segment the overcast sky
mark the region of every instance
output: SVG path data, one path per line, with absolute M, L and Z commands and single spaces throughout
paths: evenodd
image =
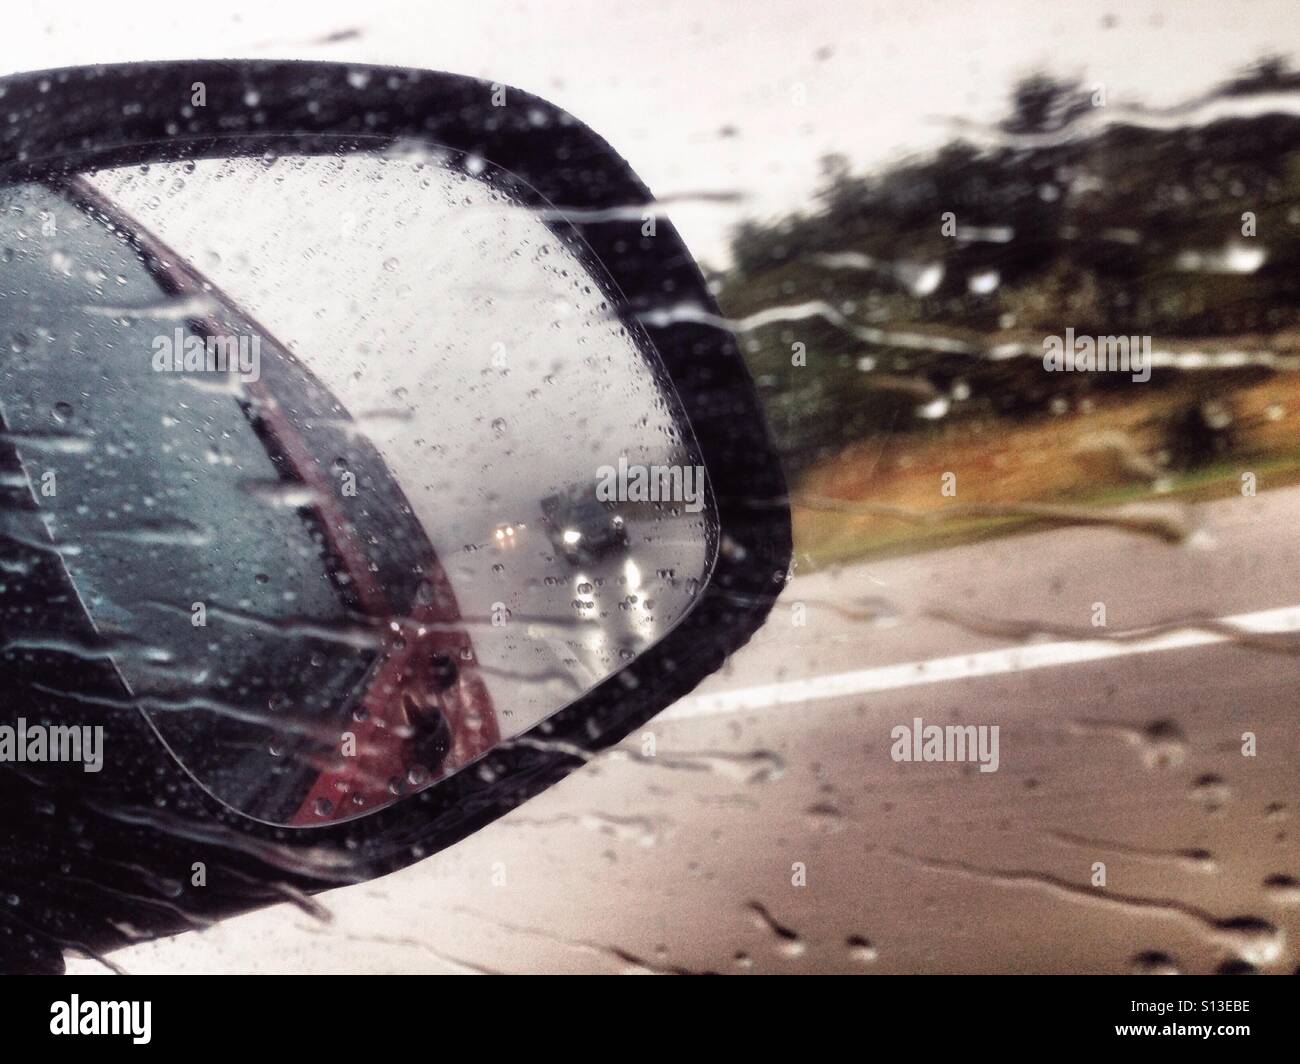
M 712 0 L 524 2 L 414 0 L 325 0 L 277 5 L 262 0 L 179 4 L 169 0 L 136 0 L 127 6 L 95 0 L 7 0 L 0 64 L 7 72 L 88 62 L 197 57 L 292 57 L 424 66 L 504 81 L 546 96 L 589 123 L 623 153 L 658 195 L 727 190 L 745 195 L 741 204 L 682 207 L 671 212 L 695 252 L 717 263 L 725 253 L 725 234 L 741 215 L 767 215 L 807 204 L 821 155 L 834 151 L 871 164 L 943 139 L 942 117 L 997 118 L 1015 76 L 1040 67 L 1105 83 L 1110 102 L 1171 103 L 1196 93 L 1269 50 L 1294 53 L 1300 32 L 1294 0 L 1091 1 L 993 0 L 975 3 L 926 0 Z M 344 31 L 357 34 L 331 44 L 320 39 Z

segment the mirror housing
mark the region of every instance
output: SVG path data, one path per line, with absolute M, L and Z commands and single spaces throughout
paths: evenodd
M 140 709 L 104 695 L 112 671 L 91 627 L 70 635 L 83 670 L 74 689 L 49 683 L 52 676 L 66 677 L 66 649 L 23 646 L 21 625 L 42 623 L 11 586 L 0 607 L 12 644 L 0 657 L 12 716 L 97 711 L 109 730 L 104 770 L 93 775 L 0 765 L 0 790 L 8 809 L 4 874 L 32 888 L 21 893 L 22 922 L 0 911 L 0 970 L 60 970 L 65 947 L 95 956 L 141 938 L 170 934 L 286 897 L 384 875 L 454 843 L 547 787 L 687 693 L 746 641 L 764 620 L 787 578 L 792 545 L 786 487 L 748 372 L 693 259 L 666 218 L 657 215 L 651 196 L 620 156 L 582 123 L 538 97 L 465 77 L 419 70 L 307 62 L 229 62 L 112 65 L 48 71 L 0 80 L 0 185 L 63 181 L 104 168 L 272 154 L 335 153 L 342 138 L 361 151 L 428 145 L 497 167 L 530 193 L 548 227 L 584 247 L 603 272 L 603 290 L 618 320 L 656 353 L 694 438 L 709 483 L 716 520 L 716 551 L 690 610 L 643 653 L 525 732 L 489 749 L 469 767 L 361 817 L 306 827 L 267 824 L 215 798 L 174 758 Z M 0 435 L 0 464 L 19 471 L 16 434 L 6 425 Z M 542 511 L 573 516 L 578 505 L 551 496 Z M 191 870 L 201 863 L 207 870 L 203 889 L 190 889 Z M 562 519 L 552 531 L 559 554 L 569 545 Z M 129 897 L 159 891 L 158 884 L 175 884 L 149 905 Z

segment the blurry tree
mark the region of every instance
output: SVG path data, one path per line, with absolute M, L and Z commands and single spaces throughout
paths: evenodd
M 1300 117 L 1266 110 L 1198 125 L 1190 104 L 1186 124 L 1173 128 L 1116 121 L 1096 129 L 1080 124 L 1096 103 L 1081 85 L 1035 73 L 1013 86 L 1007 116 L 980 145 L 958 136 L 928 158 L 908 160 L 874 174 L 856 173 L 842 155 L 825 158 L 812 211 L 740 226 L 732 237 L 732 267 L 720 283 L 720 302 L 732 318 L 785 306 L 781 319 L 741 337 L 785 455 L 795 469 L 844 444 L 876 431 L 924 430 L 939 411 L 947 418 L 1041 415 L 1056 401 L 1125 386 L 1120 374 L 1059 374 L 1046 379 L 1041 366 L 1042 339 L 1072 326 L 1081 335 L 1152 335 L 1154 346 L 1300 329 L 1300 242 L 1290 238 L 1300 223 Z M 1231 96 L 1300 91 L 1300 77 L 1280 59 L 1269 56 L 1218 90 Z M 1177 384 L 1178 371 L 1160 368 L 1147 388 Z M 988 353 L 1017 345 L 1026 357 L 991 359 Z M 803 343 L 807 364 L 799 365 L 791 345 Z

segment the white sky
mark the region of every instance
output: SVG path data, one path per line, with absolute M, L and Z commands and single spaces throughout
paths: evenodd
M 423 66 L 504 81 L 548 98 L 585 120 L 622 152 L 659 196 L 703 190 L 739 191 L 744 203 L 673 208 L 670 214 L 698 255 L 720 264 L 727 230 L 743 215 L 763 216 L 807 204 L 821 155 L 835 150 L 863 162 L 879 162 L 944 138 L 939 116 L 994 119 L 1014 78 L 1038 66 L 1104 83 L 1111 102 L 1171 103 L 1200 92 L 1226 74 L 1270 51 L 1300 52 L 1296 0 L 1125 0 L 1109 4 L 1090 0 L 887 0 L 712 0 L 551 0 L 531 3 L 494 0 L 303 0 L 281 3 L 210 0 L 199 5 L 156 0 L 117 4 L 96 0 L 7 0 L 0 66 L 6 72 L 102 61 L 227 57 L 308 58 Z M 348 28 L 362 35 L 333 45 L 312 42 Z M 807 103 L 795 104 L 796 82 L 803 84 Z M 1108 11 L 1117 24 L 1102 29 Z

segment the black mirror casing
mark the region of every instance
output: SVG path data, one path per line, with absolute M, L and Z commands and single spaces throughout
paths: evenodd
M 542 99 L 508 87 L 505 106 L 493 106 L 499 87 L 467 77 L 419 70 L 307 62 L 229 61 L 118 65 L 57 70 L 0 80 L 0 175 L 6 183 L 70 175 L 85 168 L 292 150 L 336 152 L 341 138 L 366 149 L 408 141 L 427 142 L 486 160 L 517 178 L 548 210 L 548 224 L 577 235 L 606 273 L 606 294 L 626 328 L 642 332 L 661 358 L 698 442 L 717 508 L 719 546 L 710 576 L 693 609 L 650 650 L 524 735 L 489 752 L 478 764 L 406 799 L 357 819 L 318 827 L 279 828 L 244 817 L 208 795 L 168 754 L 139 710 L 124 712 L 87 622 L 75 701 L 68 703 L 66 661 L 56 652 L 23 646 L 23 625 L 41 625 L 40 611 L 0 598 L 0 620 L 8 638 L 0 663 L 9 716 L 102 712 L 110 755 L 97 775 L 0 764 L 0 798 L 6 811 L 0 842 L 0 892 L 19 900 L 0 908 L 0 970 L 60 971 L 64 948 L 99 955 L 139 939 L 170 934 L 287 897 L 386 874 L 458 841 L 567 775 L 590 753 L 615 743 L 696 686 L 755 633 L 784 585 L 792 552 L 786 486 L 747 369 L 690 253 L 665 218 L 644 236 L 642 210 L 652 198 L 622 158 L 586 126 Z M 44 574 L 53 603 L 76 596 L 51 561 Z M 11 443 L 0 436 L 0 466 L 10 473 L 18 466 Z M 204 865 L 206 886 L 191 885 L 195 865 Z M 23 500 L 7 489 L 6 509 L 22 510 Z M 190 103 L 201 83 L 207 104 Z M 6 536 L 4 553 L 22 549 Z

